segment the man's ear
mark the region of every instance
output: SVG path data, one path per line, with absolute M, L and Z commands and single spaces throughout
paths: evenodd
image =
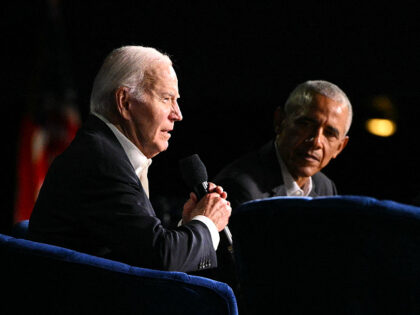
M 341 143 L 340 143 L 336 153 L 333 156 L 333 158 L 336 158 L 342 151 L 347 145 L 347 144 L 349 140 L 349 136 L 345 136 L 344 139 L 341 140 Z
M 129 93 L 128 88 L 126 87 L 120 87 L 115 91 L 115 95 L 116 109 L 119 114 L 123 119 L 128 120 L 131 118 L 130 112 Z
M 280 107 L 277 107 L 274 113 L 274 130 L 276 134 L 279 134 L 282 130 L 282 125 L 284 121 L 285 117 L 285 114 L 283 108 L 279 106 Z

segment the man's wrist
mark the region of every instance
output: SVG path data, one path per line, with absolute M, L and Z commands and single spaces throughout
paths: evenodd
M 217 250 L 220 240 L 220 238 L 218 230 L 216 226 L 212 220 L 207 217 L 203 215 L 198 215 L 194 217 L 193 216 L 192 220 L 197 220 L 203 222 L 208 228 L 210 232 L 213 243 L 214 249 Z
M 190 220 L 196 220 L 201 222 L 205 224 L 209 230 L 213 244 L 214 250 L 217 250 L 220 240 L 220 238 L 218 230 L 216 226 L 212 220 L 205 216 L 201 215 L 198 215 L 194 217 Z M 182 219 L 178 222 L 178 226 L 184 224 Z

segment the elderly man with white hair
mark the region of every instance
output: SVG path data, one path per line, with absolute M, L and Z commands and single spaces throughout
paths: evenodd
M 210 183 L 209 193 L 199 201 L 193 192 L 183 208 L 182 219 L 183 224 L 173 229 L 165 228 L 157 217 L 149 200 L 147 171 L 153 157 L 167 149 L 174 124 L 183 119 L 178 103 L 179 94 L 177 77 L 169 57 L 152 48 L 137 46 L 126 46 L 113 50 L 106 58 L 94 81 L 91 97 L 91 113 L 71 144 L 51 165 L 36 202 L 29 224 L 29 237 L 34 240 L 62 246 L 143 267 L 190 272 L 217 267 L 216 250 L 220 241 L 219 234 L 228 223 L 231 211 L 226 192 L 221 187 Z
M 257 151 L 249 153 L 228 165 L 214 178 L 214 182 L 223 186 L 229 193 L 229 200 L 234 208 L 246 201 L 278 196 L 316 196 L 337 195 L 336 185 L 320 171 L 331 161 L 338 156 L 346 146 L 349 140 L 348 133 L 352 120 L 352 106 L 346 94 L 335 84 L 321 80 L 315 81 L 307 81 L 297 86 L 292 92 L 286 102 L 284 107 L 277 107 L 274 116 L 274 121 L 276 137 Z

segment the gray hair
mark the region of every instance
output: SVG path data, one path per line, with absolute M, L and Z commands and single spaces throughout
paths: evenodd
M 115 109 L 115 102 L 114 93 L 119 87 L 123 86 L 128 87 L 135 96 L 140 99 L 144 93 L 143 82 L 145 79 L 145 72 L 152 68 L 156 63 L 160 62 L 172 63 L 168 56 L 160 52 L 153 48 L 138 46 L 124 46 L 114 50 L 107 56 L 98 73 L 94 81 L 90 99 L 90 111 L 101 115 L 108 118 L 111 116 Z
M 345 134 L 347 134 L 350 128 L 352 121 L 353 113 L 351 104 L 346 94 L 336 85 L 327 81 L 321 80 L 315 80 L 311 81 L 307 81 L 298 85 L 291 93 L 288 98 L 285 104 L 284 109 L 287 117 L 291 115 L 291 114 L 295 113 L 300 109 L 304 108 L 312 102 L 314 94 L 320 94 L 333 100 L 340 103 L 345 104 L 348 108 L 348 116 L 345 128 Z

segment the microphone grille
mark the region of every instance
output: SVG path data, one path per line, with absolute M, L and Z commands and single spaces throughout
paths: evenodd
M 184 180 L 189 187 L 193 187 L 207 181 L 208 177 L 206 168 L 197 153 L 192 155 L 187 157 L 180 160 L 179 163 L 180 170 Z

